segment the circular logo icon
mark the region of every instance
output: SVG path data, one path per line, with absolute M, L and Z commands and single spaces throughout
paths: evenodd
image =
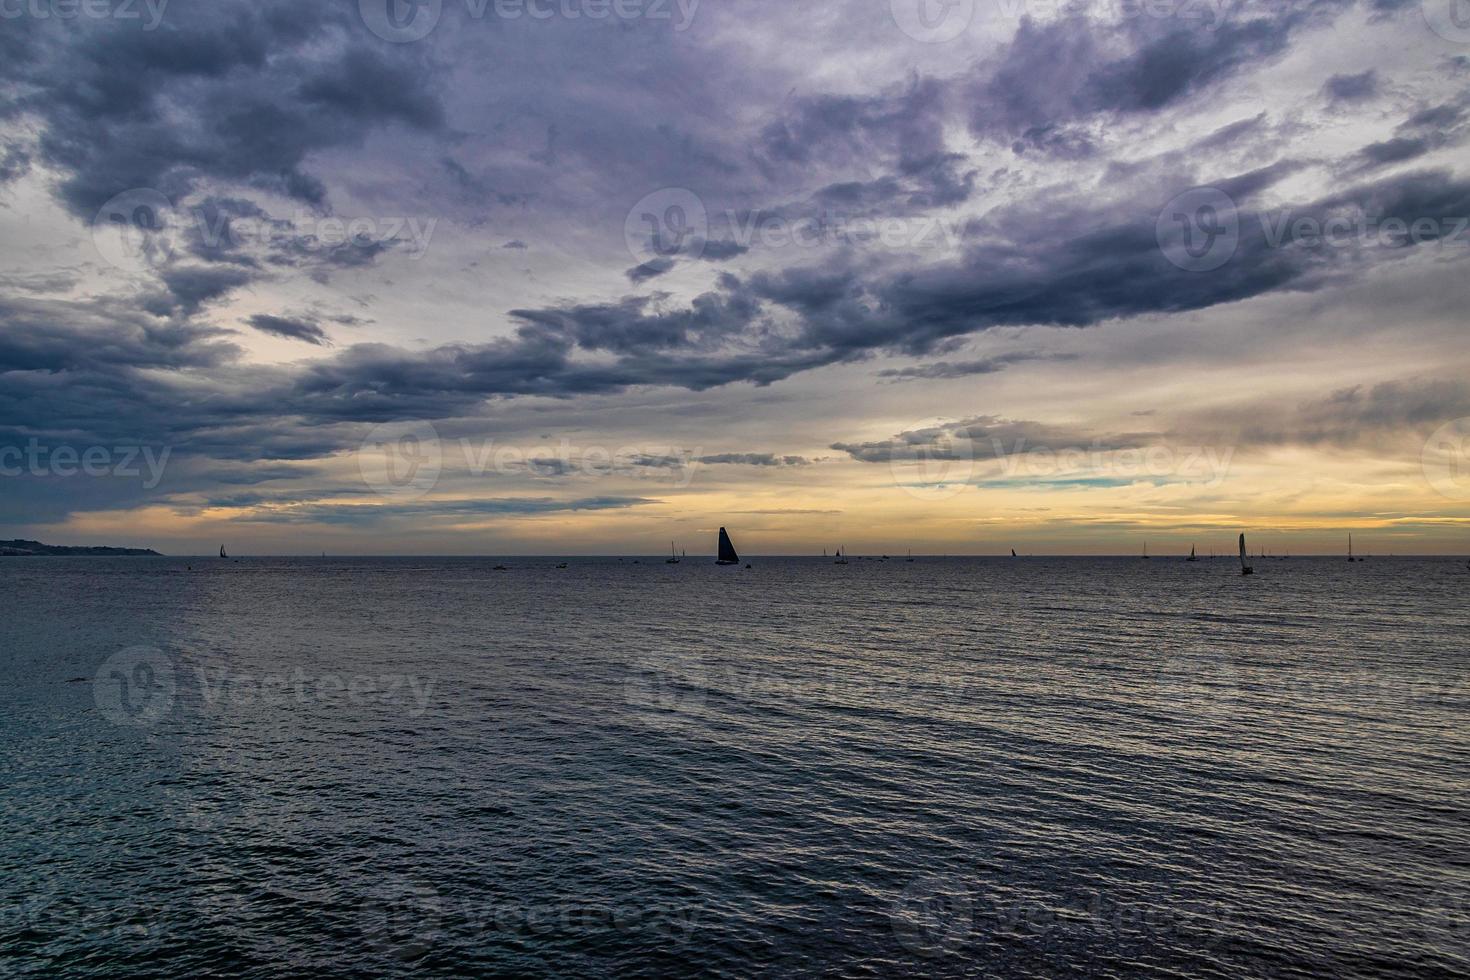
M 1454 43 L 1463 44 L 1470 43 L 1470 3 L 1465 0 L 1421 0 L 1420 6 L 1423 17 L 1432 31 L 1443 38 Z
M 1156 240 L 1165 257 L 1178 268 L 1193 272 L 1205 272 L 1220 268 L 1233 257 L 1239 244 L 1239 216 L 1233 199 L 1223 191 L 1212 187 L 1197 187 L 1177 195 L 1159 213 L 1156 223 Z
M 917 425 L 895 439 L 900 445 L 894 446 L 889 455 L 889 467 L 894 484 L 914 497 L 933 500 L 953 497 L 968 488 L 974 472 L 974 446 L 968 432 L 955 426 L 942 424 Z
M 167 235 L 167 216 L 173 209 L 173 203 L 159 191 L 149 188 L 127 190 L 115 196 L 99 209 L 92 223 L 91 234 L 96 250 L 105 261 L 116 267 L 131 270 L 141 263 L 160 264 L 172 257 L 172 245 Z
M 442 0 L 359 0 L 359 9 L 362 20 L 371 32 L 383 40 L 393 43 L 405 43 L 421 40 L 435 29 L 442 13 Z
M 1452 500 L 1470 500 L 1470 417 L 1463 417 L 1442 425 L 1426 440 L 1421 455 L 1422 470 L 1428 483 L 1440 495 Z
M 1445 884 L 1427 896 L 1421 908 L 1421 921 L 1423 937 L 1436 947 L 1443 948 L 1461 957 L 1470 956 L 1470 882 L 1462 882 L 1458 885 Z
M 426 884 L 397 877 L 378 883 L 366 893 L 359 909 L 361 929 L 366 943 L 379 957 L 400 960 L 412 960 L 429 951 L 442 934 L 443 904 L 436 890 Z
M 174 667 L 170 658 L 159 649 L 147 646 L 134 646 L 115 653 L 102 664 L 95 675 L 93 688 L 94 700 L 101 714 L 114 724 L 136 727 L 148 726 L 162 719 L 172 708 L 176 694 L 176 681 Z
M 975 910 L 973 896 L 963 883 L 953 879 L 926 875 L 909 884 L 898 896 L 889 912 L 890 921 L 895 935 L 904 948 L 917 955 L 932 957 L 952 952 L 969 938 L 975 927 Z
M 924 43 L 943 43 L 956 39 L 967 30 L 974 16 L 976 4 L 974 0 L 890 0 L 889 5 L 894 22 L 902 32 L 914 40 Z
M 430 492 L 438 482 L 442 466 L 442 449 L 435 427 L 427 421 L 382 423 L 373 426 L 363 440 L 357 452 L 359 470 L 363 480 L 374 491 L 386 497 L 404 500 L 416 499 Z
M 625 219 L 625 242 L 630 253 L 638 263 L 683 256 L 696 259 L 703 252 L 708 236 L 708 214 L 703 201 L 693 192 L 684 188 L 663 188 L 647 195 L 635 204 Z
M 702 656 L 693 652 L 679 652 L 662 655 L 648 655 L 630 665 L 624 686 L 625 701 L 644 723 L 653 727 L 681 726 L 691 717 L 703 709 L 706 697 L 707 677 Z
M 1186 724 L 1206 728 L 1228 724 L 1235 716 L 1241 688 L 1241 679 L 1235 666 L 1228 658 L 1212 651 L 1202 651 L 1195 654 L 1182 654 L 1170 657 L 1157 669 L 1155 684 L 1160 710 Z

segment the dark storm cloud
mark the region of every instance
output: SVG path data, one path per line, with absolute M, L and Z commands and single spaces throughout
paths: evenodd
M 1390 140 L 1369 144 L 1360 151 L 1360 155 L 1367 166 L 1376 167 L 1412 160 L 1429 152 L 1435 145 L 1427 138 L 1396 137 Z
M 1356 74 L 1344 74 L 1331 76 L 1324 85 L 1324 93 L 1330 101 L 1337 103 L 1356 103 L 1369 100 L 1377 96 L 1380 90 L 1378 76 L 1374 70 L 1370 69 Z
M 216 178 L 244 183 L 320 206 L 327 197 L 321 178 L 305 170 L 306 158 L 316 150 L 359 144 L 371 127 L 393 124 L 431 131 L 444 125 L 433 74 L 408 46 L 368 46 L 348 4 L 221 2 L 206 4 L 172 4 L 158 30 L 144 31 L 125 21 L 88 21 L 66 26 L 52 20 L 29 25 L 30 57 L 5 60 L 0 72 L 19 94 L 13 107 L 40 122 L 40 159 L 63 174 L 59 195 L 77 216 L 87 221 L 114 195 L 134 188 L 155 188 L 176 201 L 203 179 Z
M 798 455 L 779 455 L 771 453 L 722 453 L 698 457 L 695 461 L 702 464 L 729 465 L 740 465 L 764 467 L 789 466 L 801 466 L 810 465 L 811 460 Z
M 293 339 L 320 346 L 332 346 L 324 330 L 317 324 L 306 319 L 285 317 L 266 314 L 256 314 L 244 321 L 260 332 L 288 339 Z
M 976 135 L 1015 140 L 1017 150 L 1036 149 L 1074 159 L 1092 154 L 1092 138 L 1084 127 L 1097 116 L 1153 113 L 1181 102 L 1226 79 L 1279 56 L 1288 48 L 1294 34 L 1316 22 L 1325 22 L 1349 3 L 1334 2 L 1313 5 L 1239 4 L 1218 22 L 1212 14 L 1194 23 L 1174 17 L 1133 17 L 1111 32 L 1082 17 L 1065 17 L 1042 24 L 1026 16 L 1015 36 L 992 63 L 984 66 L 969 87 L 970 125 Z
M 1058 355 L 1033 352 L 1015 352 L 991 357 L 966 361 L 942 361 L 902 368 L 884 369 L 876 372 L 877 376 L 895 381 L 924 380 L 944 380 L 1000 372 L 1015 364 L 1029 361 L 1073 359 Z
M 538 195 L 585 183 L 619 212 L 649 188 L 689 184 L 738 201 L 737 212 L 798 216 L 921 214 L 1003 188 L 940 261 L 916 251 L 830 254 L 722 273 L 690 302 L 662 293 L 596 302 L 578 299 L 510 310 L 510 337 L 408 349 L 382 344 L 356 344 L 296 368 L 247 365 L 222 331 L 194 323 L 243 287 L 373 265 L 395 248 L 389 240 L 331 246 L 290 233 L 259 248 L 189 229 L 183 257 L 161 269 L 136 304 L 0 302 L 0 426 L 165 440 L 181 454 L 238 461 L 315 459 L 355 447 L 365 422 L 479 416 L 488 400 L 521 396 L 572 398 L 656 385 L 699 390 L 732 383 L 771 384 L 808 370 L 893 353 L 953 357 L 955 340 L 1001 326 L 1090 327 L 1117 318 L 1193 311 L 1288 290 L 1309 292 L 1406 250 L 1396 245 L 1313 250 L 1291 234 L 1269 241 L 1256 198 L 1301 166 L 1269 151 L 1286 126 L 1249 116 L 1140 168 L 1132 154 L 1108 161 L 1114 122 L 1157 117 L 1161 132 L 1223 82 L 1275 61 L 1308 28 L 1330 19 L 1344 4 L 1238 6 L 1210 30 L 1154 17 L 1106 28 L 1072 17 L 1045 24 L 1029 20 L 996 53 L 952 80 L 917 75 L 870 93 L 796 94 L 754 109 L 728 91 L 729 74 L 697 45 L 669 46 L 626 31 L 610 51 L 604 34 L 559 35 L 557 53 L 577 69 L 572 99 L 545 70 L 519 88 L 493 89 L 495 105 L 522 105 L 524 118 L 495 117 L 483 138 L 461 130 L 446 45 L 380 45 L 359 23 L 354 4 L 231 3 L 176 9 L 155 35 L 90 24 L 73 31 L 25 22 L 0 43 L 1 117 L 29 119 L 36 145 L 0 167 L 0 178 L 25 166 L 24 154 L 55 173 L 60 201 L 85 222 L 119 190 L 153 186 L 176 201 L 204 195 L 205 228 L 249 218 L 286 231 L 252 196 L 278 193 L 327 214 L 331 174 L 317 158 L 359 146 L 387 156 L 411 140 L 422 164 L 405 194 L 429 193 L 472 227 L 491 204 L 537 206 Z M 1160 209 L 1217 151 L 1237 150 L 1266 165 L 1215 183 L 1241 205 L 1239 241 L 1229 262 L 1209 273 L 1185 272 L 1166 261 L 1155 234 Z M 1469 212 L 1465 183 L 1447 174 L 1417 173 L 1341 192 L 1294 210 L 1310 218 L 1363 209 L 1410 217 L 1448 217 Z M 1105 173 L 1029 196 L 1024 175 L 986 166 L 986 178 L 945 137 L 958 123 L 999 151 L 1067 161 L 1067 175 Z M 1450 104 L 1420 110 L 1393 139 L 1362 151 L 1374 165 L 1411 159 L 1462 111 Z M 678 106 L 604 84 L 592 54 L 678 78 Z M 987 374 L 1026 357 L 1007 355 L 878 371 L 894 381 Z M 977 434 L 1073 444 L 1088 434 L 999 419 L 968 420 Z M 255 315 L 255 329 L 323 346 L 320 317 Z M 762 257 L 743 242 L 720 237 L 703 244 L 706 262 Z M 702 459 L 715 465 L 800 465 L 772 453 L 721 453 Z M 555 243 L 560 229 L 545 221 L 500 229 L 489 243 L 532 227 L 539 243 Z M 375 158 L 345 181 L 356 191 L 379 184 Z M 651 262 L 625 274 L 638 285 L 670 269 Z M 856 459 L 894 451 L 876 443 L 842 447 Z M 366 142 L 383 128 L 405 137 L 387 149 Z M 651 108 L 671 117 L 640 129 Z M 733 119 L 758 118 L 752 134 Z
M 660 257 L 627 270 L 626 275 L 631 282 L 638 284 L 664 274 L 674 268 L 675 263 L 673 259 L 666 257 Z
M 476 412 L 486 399 L 519 395 L 569 396 L 613 392 L 640 385 L 671 385 L 695 390 L 734 382 L 771 383 L 809 369 L 888 351 L 923 353 L 961 336 L 996 327 L 1042 324 L 1085 327 L 1111 318 L 1198 309 L 1280 291 L 1320 289 L 1342 269 L 1404 253 L 1404 242 L 1369 243 L 1348 249 L 1303 247 L 1288 224 L 1277 242 L 1270 239 L 1271 216 L 1243 209 L 1236 253 L 1222 268 L 1201 275 L 1173 267 L 1159 250 L 1155 228 L 1160 201 L 1101 209 L 1052 201 L 1040 215 L 1022 203 L 994 214 L 991 230 L 1007 239 L 975 246 L 960 260 L 911 269 L 859 268 L 840 263 L 749 277 L 720 276 L 720 287 L 681 307 L 663 296 L 631 297 L 620 302 L 512 311 L 522 326 L 510 337 L 479 345 L 460 344 L 413 352 L 382 345 L 356 345 L 299 369 L 225 368 L 235 351 L 211 330 L 110 306 L 8 303 L 1 308 L 0 361 L 12 371 L 0 401 L 0 423 L 169 433 L 175 442 L 226 457 L 255 454 L 259 458 L 308 458 L 353 446 L 354 433 L 332 431 L 330 424 L 445 417 Z M 1442 173 L 1424 171 L 1364 185 L 1290 212 L 1322 219 L 1345 210 L 1414 220 L 1470 215 L 1470 185 Z M 180 304 L 203 304 L 233 282 L 192 272 L 172 279 Z M 163 378 L 139 385 L 135 370 L 156 365 L 192 372 L 186 411 Z M 1270 185 L 1270 179 L 1245 174 L 1231 185 L 1244 195 Z M 37 372 L 66 372 L 69 387 Z M 113 394 L 102 401 L 80 393 L 88 388 Z
M 255 280 L 257 275 L 240 268 L 215 266 L 188 266 L 176 265 L 165 269 L 159 274 L 167 294 L 155 294 L 145 299 L 144 304 L 149 311 L 159 315 L 175 313 L 188 317 L 197 313 L 206 305 L 222 299 L 235 290 Z
M 725 261 L 747 253 L 749 248 L 733 241 L 725 240 L 709 240 L 704 243 L 703 248 L 694 249 L 701 258 L 711 261 Z

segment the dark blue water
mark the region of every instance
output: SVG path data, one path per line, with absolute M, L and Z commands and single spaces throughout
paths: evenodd
M 480 973 L 597 976 L 709 975 L 1308 976 L 1464 976 L 1470 969 L 1470 574 L 1462 560 L 1260 560 L 1249 579 L 1230 561 L 1031 559 L 877 561 L 755 560 L 753 569 L 624 561 L 472 560 L 185 560 L 177 559 L 0 559 L 4 612 L 0 875 L 0 976 Z

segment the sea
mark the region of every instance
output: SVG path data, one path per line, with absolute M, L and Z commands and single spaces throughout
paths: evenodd
M 1256 559 L 1249 578 L 1232 559 L 1132 558 L 749 558 L 750 567 L 646 558 L 0 558 L 4 621 L 0 788 L 0 977 L 524 976 L 1463 977 L 1470 973 L 1470 576 L 1465 558 Z

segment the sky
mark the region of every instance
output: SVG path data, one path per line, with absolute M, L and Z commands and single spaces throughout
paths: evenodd
M 1470 31 L 1453 0 L 1114 0 L 1070 3 L 1035 0 L 322 0 L 0 0 L 0 537 L 244 554 L 592 554 L 711 553 L 722 524 L 744 552 L 1131 554 L 1231 550 L 1239 530 L 1274 553 L 1376 553 L 1470 554 L 1470 262 Z

